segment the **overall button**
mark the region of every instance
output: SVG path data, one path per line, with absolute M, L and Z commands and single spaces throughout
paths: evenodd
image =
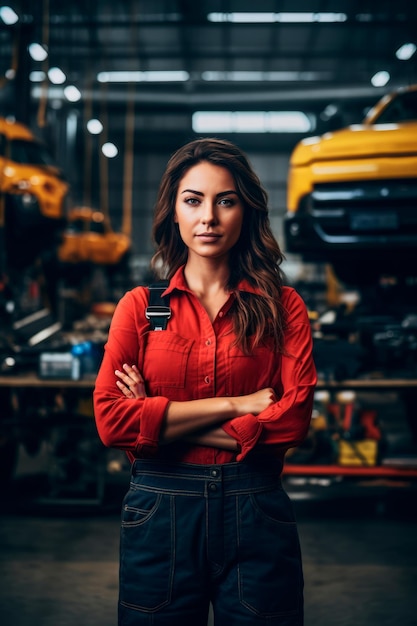
M 220 473 L 218 469 L 212 469 L 211 472 L 211 476 L 213 477 L 217 477 L 221 474 Z
M 210 491 L 214 493 L 214 492 L 218 491 L 216 490 L 218 489 L 216 484 L 214 483 L 210 483 L 208 487 Z

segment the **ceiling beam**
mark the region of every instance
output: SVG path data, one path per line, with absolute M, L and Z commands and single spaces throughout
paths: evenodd
M 395 85 L 391 83 L 389 88 L 361 87 L 345 85 L 341 87 L 330 87 L 320 88 L 284 90 L 275 87 L 269 91 L 259 91 L 259 87 L 251 91 L 239 91 L 234 89 L 229 92 L 221 91 L 201 93 L 193 93 L 188 91 L 181 93 L 163 90 L 139 89 L 132 96 L 137 103 L 156 105 L 169 108 L 176 106 L 187 109 L 204 108 L 208 109 L 213 106 L 226 105 L 233 106 L 255 104 L 258 110 L 261 105 L 291 103 L 291 106 L 299 106 L 310 102 L 329 101 L 372 100 L 377 101 L 384 93 L 402 85 Z M 106 92 L 106 102 L 111 103 L 126 103 L 126 90 L 115 86 Z M 100 89 L 83 90 L 83 99 L 102 100 L 104 95 Z M 50 99 L 63 99 L 63 90 L 59 87 L 50 87 L 47 94 Z M 31 93 L 32 97 L 36 100 L 40 97 L 42 87 L 34 86 Z

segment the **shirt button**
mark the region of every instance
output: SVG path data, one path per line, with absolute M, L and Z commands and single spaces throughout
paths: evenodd
M 209 376 L 207 376 L 204 378 L 204 382 L 207 384 L 211 383 L 210 382 L 210 380 Z
M 211 341 L 209 338 L 206 342 L 207 347 L 208 346 L 211 345 Z
M 222 318 L 224 316 L 224 312 L 222 311 L 219 312 L 219 317 Z

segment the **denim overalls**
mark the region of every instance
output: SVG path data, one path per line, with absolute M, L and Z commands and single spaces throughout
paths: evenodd
M 298 533 L 291 503 L 280 482 L 281 463 L 276 460 L 255 458 L 251 461 L 210 466 L 154 460 L 136 460 L 133 465 L 130 488 L 124 499 L 122 513 L 120 570 L 119 626 L 207 626 L 208 606 L 212 602 L 215 626 L 269 625 L 282 626 L 303 626 L 303 576 Z

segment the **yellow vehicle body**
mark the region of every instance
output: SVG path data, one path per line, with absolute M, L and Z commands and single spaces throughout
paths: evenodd
M 291 156 L 287 185 L 287 212 L 284 222 L 287 251 L 301 254 L 307 259 L 338 262 L 339 268 L 348 257 L 350 263 L 366 261 L 383 270 L 394 260 L 387 250 L 398 256 L 398 269 L 405 269 L 404 262 L 407 255 L 417 257 L 417 85 L 395 91 L 383 97 L 368 114 L 362 123 L 316 137 L 308 138 L 298 143 Z
M 0 190 L 4 193 L 19 199 L 17 210 L 22 206 L 27 214 L 30 209 L 34 214 L 30 216 L 30 221 L 37 219 L 35 213 L 42 217 L 53 219 L 62 219 L 64 215 L 64 199 L 68 192 L 68 184 L 63 180 L 59 169 L 54 163 L 43 145 L 25 125 L 0 118 Z
M 58 250 L 58 257 L 61 262 L 70 264 L 85 263 L 91 263 L 101 265 L 114 265 L 119 264 L 130 248 L 131 242 L 130 238 L 125 234 L 112 231 L 103 213 L 88 207 L 76 207 L 69 212 L 67 219 L 67 227 L 62 236 L 62 242 Z

